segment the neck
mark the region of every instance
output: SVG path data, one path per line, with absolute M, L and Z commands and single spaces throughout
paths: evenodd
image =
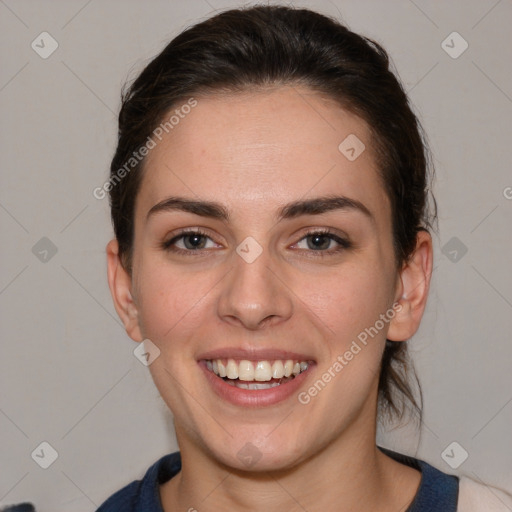
M 384 512 L 388 511 L 405 510 L 414 497 L 421 477 L 418 471 L 403 465 L 384 455 L 375 445 L 375 421 L 369 424 L 374 428 L 368 428 L 368 418 L 360 418 L 338 438 L 311 457 L 288 469 L 276 471 L 252 472 L 236 470 L 223 465 L 208 455 L 177 428 L 182 460 L 182 470 L 173 478 L 161 486 L 161 499 L 165 512 L 180 510 L 207 512 L 222 510 L 244 510 L 254 512 L 271 512 L 315 510 L 336 510 L 340 512 L 363 510 Z

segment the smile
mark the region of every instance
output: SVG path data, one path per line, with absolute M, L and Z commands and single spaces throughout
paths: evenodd
M 214 354 L 202 356 L 198 361 L 199 365 L 202 369 L 206 378 L 215 394 L 225 401 L 237 406 L 252 407 L 266 407 L 280 403 L 296 395 L 316 365 L 315 361 L 304 356 L 269 351 L 256 355 L 241 351 L 236 354 L 227 350 L 223 350 Z
M 237 361 L 234 359 L 224 359 L 206 360 L 206 368 L 221 378 L 228 384 L 241 389 L 256 390 L 268 389 L 288 382 L 301 373 L 306 371 L 309 366 L 308 362 L 289 359 L 285 360 L 273 360 L 275 361 L 262 360 L 255 362 L 248 360 L 243 360 Z

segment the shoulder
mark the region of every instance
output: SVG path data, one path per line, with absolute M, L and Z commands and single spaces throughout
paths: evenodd
M 483 484 L 465 476 L 461 476 L 459 484 L 459 495 L 457 512 L 509 512 L 512 508 L 512 496 L 506 492 L 497 488 Z
M 444 473 L 433 466 L 424 461 L 411 456 L 402 454 L 386 449 L 379 447 L 384 453 L 399 462 L 420 471 L 421 475 L 421 479 L 419 487 L 413 501 L 406 512 L 431 512 L 435 511 L 452 512 L 456 512 L 457 508 L 457 499 L 459 487 L 459 481 L 458 477 Z
M 104 502 L 97 510 L 97 512 L 115 512 L 123 510 L 127 512 L 131 512 L 135 510 L 134 500 L 139 493 L 139 490 L 141 481 L 135 481 L 118 491 Z
M 158 491 L 159 485 L 167 481 L 177 474 L 181 468 L 181 460 L 179 451 L 162 457 L 149 468 L 141 480 L 136 480 L 118 491 L 109 498 L 98 508 L 96 512 L 162 512 Z

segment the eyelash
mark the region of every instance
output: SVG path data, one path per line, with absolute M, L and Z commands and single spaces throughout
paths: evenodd
M 338 243 L 338 247 L 334 249 L 326 250 L 300 249 L 300 251 L 306 251 L 310 253 L 312 257 L 319 257 L 321 258 L 330 256 L 352 247 L 351 241 L 340 237 L 326 228 L 321 228 L 306 232 L 296 244 L 311 236 L 319 236 L 326 237 Z M 174 247 L 174 244 L 181 239 L 193 235 L 212 239 L 209 235 L 200 229 L 191 229 L 189 230 L 184 230 L 169 240 L 162 243 L 161 248 L 166 251 L 181 255 L 192 256 L 204 256 L 204 250 L 200 249 L 183 249 Z
M 352 246 L 351 242 L 348 239 L 340 237 L 326 228 L 320 228 L 307 231 L 297 243 L 301 242 L 309 237 L 315 236 L 326 237 L 339 245 L 336 248 L 327 250 L 299 249 L 302 251 L 306 251 L 313 257 L 319 257 L 321 258 L 335 255 L 343 251 L 351 248 Z
M 176 254 L 183 254 L 189 256 L 202 256 L 201 252 L 204 252 L 200 249 L 196 250 L 183 249 L 174 247 L 172 246 L 179 240 L 188 236 L 194 235 L 203 237 L 207 238 L 211 238 L 208 234 L 203 231 L 199 229 L 192 229 L 188 230 L 184 230 L 169 240 L 162 243 L 162 249 Z

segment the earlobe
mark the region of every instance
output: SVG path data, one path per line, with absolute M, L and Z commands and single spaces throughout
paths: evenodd
M 123 323 L 127 333 L 133 340 L 138 342 L 143 340 L 140 330 L 138 319 L 138 312 L 137 307 L 133 299 L 131 290 L 132 284 L 131 276 L 122 265 L 121 259 L 119 253 L 119 245 L 116 239 L 109 241 L 106 248 L 108 281 L 115 308 L 119 316 Z
M 415 250 L 404 264 L 399 275 L 395 300 L 400 307 L 395 308 L 396 314 L 390 323 L 387 338 L 393 341 L 405 341 L 411 338 L 418 329 L 425 309 L 429 291 L 433 259 L 432 238 L 428 232 L 423 230 L 418 232 Z

